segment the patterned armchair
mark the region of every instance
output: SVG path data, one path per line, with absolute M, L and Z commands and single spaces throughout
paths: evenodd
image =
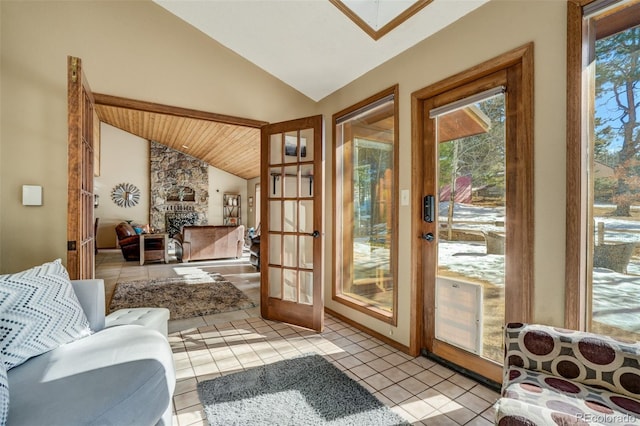
M 537 425 L 640 424 L 640 343 L 622 342 L 606 336 L 545 326 L 512 323 L 507 325 L 505 332 L 505 353 L 504 374 L 501 398 L 495 403 L 496 425 Z

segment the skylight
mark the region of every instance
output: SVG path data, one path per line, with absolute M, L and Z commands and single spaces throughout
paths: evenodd
M 429 4 L 433 0 L 328 0 L 344 13 L 355 23 L 375 40 L 377 40 L 389 32 Z

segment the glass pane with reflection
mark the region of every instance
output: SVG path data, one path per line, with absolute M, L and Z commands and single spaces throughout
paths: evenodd
M 299 271 L 300 287 L 300 303 L 309 304 L 313 304 L 313 273 L 308 271 Z
M 270 137 L 270 159 L 269 157 L 270 164 L 282 164 L 282 142 L 283 134 L 272 134 Z
M 297 236 L 293 235 L 285 235 L 283 238 L 283 257 L 284 255 L 283 264 L 284 266 L 293 267 L 297 267 L 298 263 Z
M 300 143 L 299 141 L 300 149 L 300 155 L 299 157 L 301 162 L 312 161 L 314 160 L 314 130 L 312 127 L 311 129 L 300 130 Z
M 303 200 L 299 202 L 299 232 L 311 234 L 314 230 L 313 225 L 313 210 L 314 202 L 311 200 Z
M 282 168 L 280 167 L 270 168 L 269 181 L 269 195 L 268 193 L 269 198 L 282 198 L 282 186 L 283 182 L 282 175 Z
M 272 231 L 278 231 L 278 232 L 282 231 L 282 201 L 269 201 L 269 230 Z
M 298 215 L 297 208 L 298 203 L 294 200 L 284 200 L 284 232 L 297 232 L 298 227 L 297 226 Z
M 298 166 L 288 166 L 284 168 L 284 197 L 294 198 L 298 196 Z
M 298 162 L 299 145 L 298 132 L 296 131 L 294 132 L 287 132 L 284 137 L 285 137 L 284 163 L 291 163 Z
M 313 165 L 307 165 L 300 165 L 301 172 L 300 185 L 300 192 L 299 197 L 304 198 L 313 197 L 314 175 L 314 170 Z
M 283 269 L 283 290 L 284 288 L 283 300 L 292 301 L 297 302 L 298 298 L 297 273 L 297 271 L 288 269 Z
M 282 259 L 281 261 L 282 251 L 282 236 L 279 234 L 269 234 L 269 263 L 273 265 L 282 265 Z
M 282 270 L 279 268 L 269 267 L 269 297 L 281 299 L 282 297 Z
M 299 237 L 299 267 L 307 269 L 313 269 L 313 248 L 314 238 L 311 236 L 303 235 Z

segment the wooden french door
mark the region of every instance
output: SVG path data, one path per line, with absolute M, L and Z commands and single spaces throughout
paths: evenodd
M 67 268 L 71 279 L 86 279 L 93 278 L 95 269 L 94 200 L 93 188 L 94 174 L 94 138 L 99 129 L 94 107 L 94 98 L 83 71 L 81 59 L 69 56 L 68 61 L 68 203 L 67 226 Z
M 418 310 L 423 319 L 421 347 L 428 352 L 470 371 L 499 383 L 502 378 L 503 344 L 502 339 L 505 322 L 531 322 L 533 307 L 533 223 L 532 46 L 526 45 L 501 56 L 414 93 L 413 114 L 414 126 L 414 184 L 419 196 L 419 214 L 414 215 L 416 266 L 417 287 L 423 295 Z
M 323 243 L 322 220 L 323 188 L 322 159 L 322 115 L 263 126 L 261 136 L 261 285 L 261 313 L 263 318 L 285 322 L 319 331 L 323 329 L 322 247 Z

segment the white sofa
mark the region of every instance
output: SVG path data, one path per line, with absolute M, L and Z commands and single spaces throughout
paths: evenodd
M 89 322 L 92 334 L 29 359 L 22 364 L 8 370 L 9 406 L 7 425 L 172 425 L 172 398 L 175 387 L 175 372 L 171 348 L 166 337 L 160 330 L 165 330 L 168 313 L 161 310 L 145 310 L 114 313 L 105 319 L 104 284 L 102 280 L 72 281 L 74 290 Z

